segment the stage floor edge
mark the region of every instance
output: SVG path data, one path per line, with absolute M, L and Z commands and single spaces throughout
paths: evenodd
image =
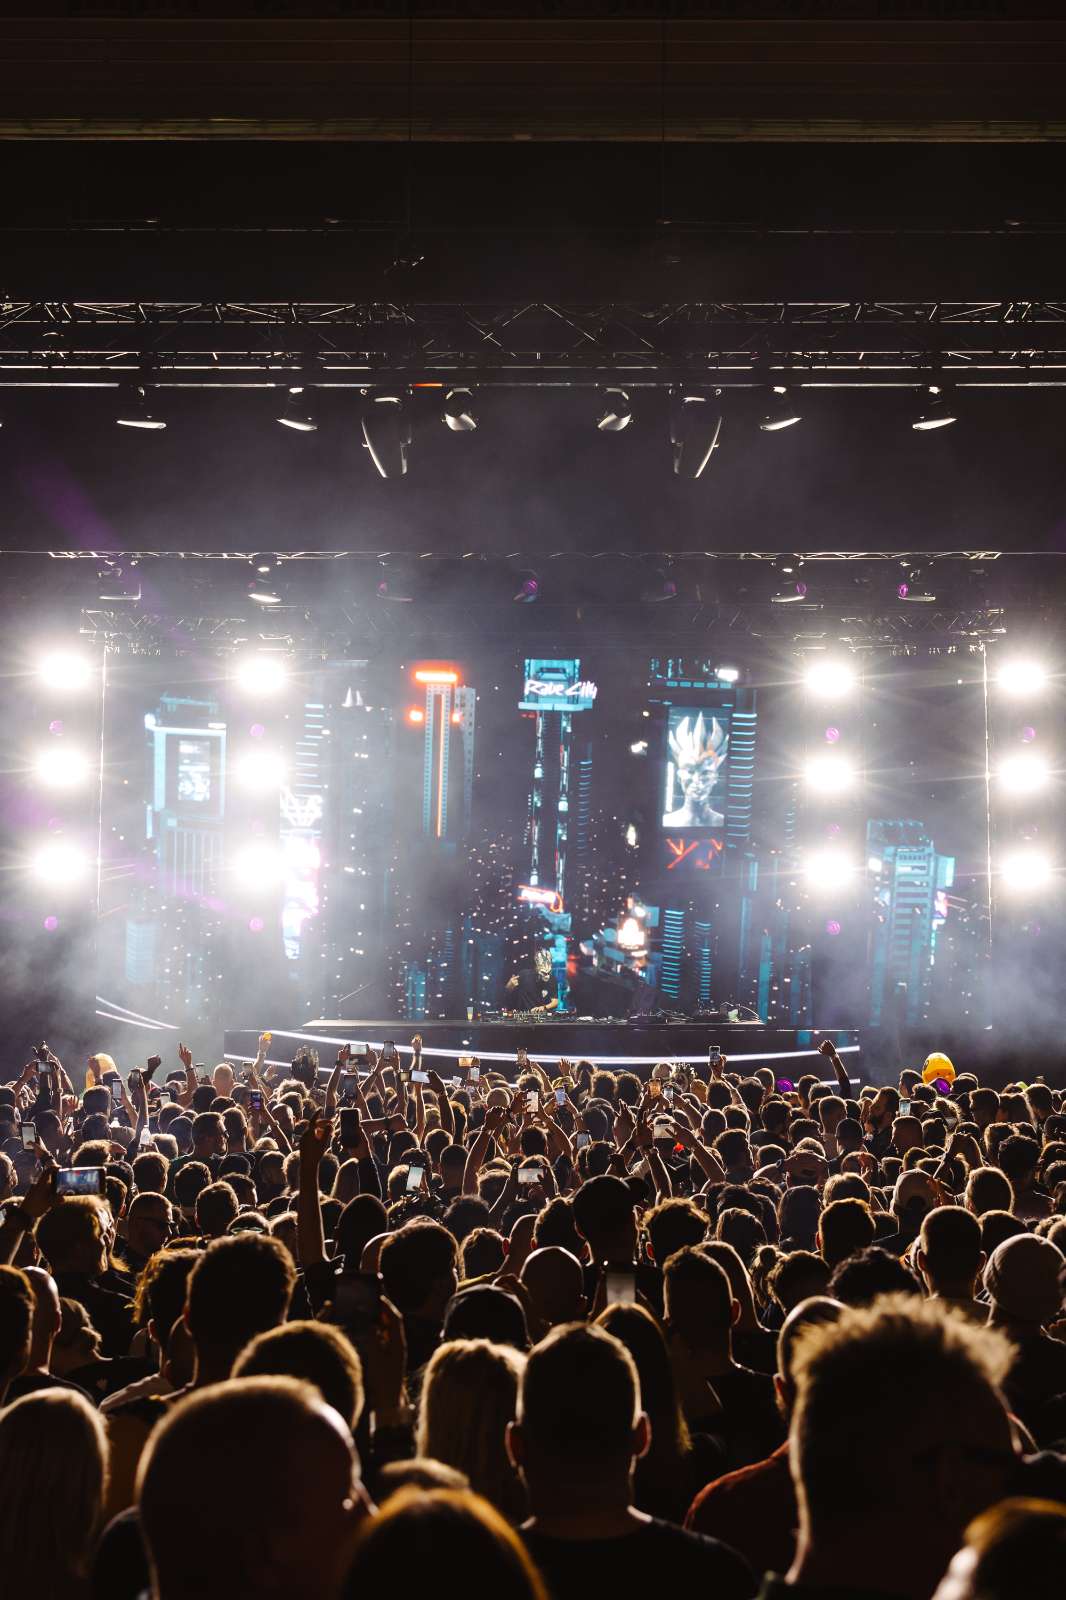
M 771 1065 L 784 1077 L 794 1078 L 811 1071 L 830 1079 L 831 1073 L 819 1069 L 819 1042 L 829 1037 L 846 1060 L 850 1075 L 854 1077 L 860 1054 L 859 1030 L 787 1029 L 760 1023 L 690 1022 L 644 1025 L 559 1020 L 540 1024 L 456 1020 L 413 1022 L 331 1019 L 295 1029 L 276 1028 L 266 1022 L 261 1028 L 225 1031 L 225 1056 L 238 1062 L 255 1058 L 259 1033 L 272 1032 L 268 1063 L 286 1065 L 303 1042 L 317 1048 L 323 1066 L 331 1061 L 335 1048 L 344 1043 L 365 1043 L 377 1050 L 389 1038 L 403 1051 L 417 1033 L 422 1036 L 424 1057 L 452 1062 L 460 1055 L 475 1054 L 484 1062 L 515 1064 L 515 1050 L 522 1045 L 533 1060 L 546 1065 L 564 1056 L 572 1061 L 583 1059 L 605 1067 L 632 1069 L 645 1077 L 659 1060 L 706 1064 L 709 1046 L 718 1044 L 734 1066 Z

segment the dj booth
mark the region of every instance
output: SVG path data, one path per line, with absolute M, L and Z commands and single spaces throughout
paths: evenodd
M 337 1019 L 319 1020 L 292 1031 L 273 1029 L 267 1061 L 281 1065 L 291 1060 L 303 1043 L 317 1048 L 322 1066 L 330 1062 L 341 1043 L 366 1044 L 378 1050 L 385 1039 L 393 1040 L 403 1055 L 417 1033 L 423 1038 L 423 1055 L 446 1076 L 458 1055 L 477 1055 L 482 1062 L 513 1066 L 517 1048 L 524 1047 L 532 1059 L 547 1065 L 564 1056 L 572 1061 L 585 1059 L 606 1067 L 631 1069 L 646 1078 L 659 1060 L 706 1063 L 710 1046 L 717 1045 L 734 1066 L 743 1071 L 769 1064 L 778 1076 L 795 1078 L 809 1071 L 828 1078 L 832 1075 L 817 1048 L 821 1039 L 831 1038 L 854 1076 L 860 1047 L 857 1030 L 822 1032 L 777 1027 L 760 1022 L 719 1021 L 713 1018 L 681 1021 L 588 1020 L 565 1016 L 527 1020 L 473 1021 L 386 1021 Z M 225 1055 L 235 1061 L 255 1058 L 260 1028 L 225 1032 Z

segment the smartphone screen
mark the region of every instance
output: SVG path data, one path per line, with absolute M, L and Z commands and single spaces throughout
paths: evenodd
M 479 1081 L 480 1075 L 480 1068 L 476 1066 L 471 1066 L 467 1075 L 470 1082 L 475 1082 Z
M 73 1196 L 101 1196 L 105 1194 L 105 1173 L 103 1167 L 83 1167 L 81 1168 L 63 1168 L 58 1171 L 56 1181 L 56 1193 L 58 1197 Z
M 35 1125 L 31 1122 L 23 1122 L 21 1125 L 21 1140 L 23 1149 L 31 1150 L 35 1148 L 37 1141 L 37 1137 Z
M 528 1091 L 526 1097 L 526 1108 L 527 1112 L 535 1112 L 539 1110 L 540 1099 L 538 1091 Z
M 111 1079 L 110 1086 L 111 1096 L 113 1105 L 121 1105 L 122 1101 L 122 1086 L 120 1080 L 116 1079 Z
M 631 1266 L 613 1266 L 605 1263 L 604 1270 L 606 1279 L 606 1300 L 608 1305 L 616 1303 L 626 1305 L 636 1303 L 635 1269 Z
M 407 1192 L 410 1193 L 419 1190 L 422 1184 L 425 1168 L 423 1164 L 410 1163 L 407 1182 Z
M 249 1091 L 249 1108 L 254 1111 L 262 1111 L 263 1107 L 263 1095 L 261 1091 L 254 1089 Z
M 555 1099 L 557 1106 L 563 1106 L 566 1101 L 566 1090 L 562 1088 L 555 1089 Z
M 138 1140 L 138 1146 L 140 1150 L 150 1149 L 154 1149 L 154 1139 L 149 1127 L 144 1127 L 141 1131 Z
M 390 1040 L 384 1040 L 381 1057 L 382 1063 L 388 1065 L 394 1064 L 398 1057 L 398 1053 L 394 1041 Z
M 341 1144 L 345 1147 L 350 1147 L 358 1142 L 360 1121 L 358 1110 L 349 1107 L 341 1109 L 339 1130 Z
M 667 1102 L 672 1104 L 674 1097 L 674 1088 L 668 1085 L 664 1085 L 662 1089 L 662 1093 Z
M 420 1069 L 418 1070 L 412 1070 L 410 1076 L 410 1081 L 419 1084 L 429 1084 L 429 1073 Z
M 542 1181 L 542 1173 L 540 1168 L 536 1166 L 521 1167 L 517 1174 L 517 1180 L 520 1185 L 531 1185 Z
M 590 1140 L 590 1135 L 586 1132 L 581 1132 L 575 1133 L 574 1142 L 575 1148 L 580 1149 L 589 1144 Z
M 912 1103 L 910 1100 L 901 1100 L 899 1103 L 899 1109 L 898 1114 L 901 1116 L 910 1116 Z
M 719 1045 L 715 1045 L 710 1048 L 709 1055 L 709 1063 L 713 1066 L 718 1065 L 721 1059 L 721 1049 Z

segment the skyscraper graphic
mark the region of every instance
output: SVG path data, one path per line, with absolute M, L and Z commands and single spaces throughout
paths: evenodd
M 574 715 L 591 709 L 596 699 L 596 685 L 581 681 L 579 658 L 553 659 L 526 659 L 524 692 L 518 708 L 535 716 L 535 753 L 529 807 L 530 861 L 529 884 L 554 888 L 565 900 L 569 831 L 571 747 Z M 546 819 L 549 808 L 554 812 L 554 829 Z
M 415 668 L 415 680 L 425 688 L 423 739 L 422 831 L 425 836 L 441 842 L 468 836 L 471 821 L 475 739 L 476 690 L 460 684 L 457 669 L 426 667 Z
M 867 867 L 872 888 L 874 916 L 870 954 L 870 1024 L 875 1026 L 884 1021 L 893 995 L 906 995 L 900 1018 L 913 1025 L 925 1016 L 935 954 L 936 934 L 941 921 L 942 896 L 954 881 L 955 858 L 938 853 L 922 822 L 914 820 L 870 820 L 867 825 Z

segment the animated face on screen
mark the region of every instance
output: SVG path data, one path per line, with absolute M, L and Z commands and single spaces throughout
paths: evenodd
M 709 828 L 723 826 L 725 816 L 713 806 L 713 793 L 718 780 L 718 771 L 726 756 L 729 739 L 716 719 L 712 718 L 709 730 L 701 712 L 693 722 L 689 717 L 683 718 L 669 733 L 669 750 L 683 798 L 680 808 L 664 814 L 663 826 L 682 828 Z

